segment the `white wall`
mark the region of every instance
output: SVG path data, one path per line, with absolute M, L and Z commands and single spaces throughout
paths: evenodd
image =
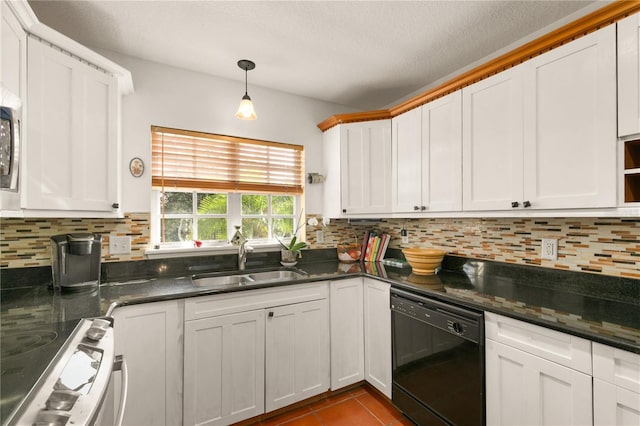
M 347 107 L 251 85 L 251 73 L 257 72 L 259 66 L 248 74 L 249 80 L 248 92 L 252 99 L 258 116 L 257 121 L 244 121 L 233 117 L 244 93 L 244 82 L 229 80 L 101 50 L 100 53 L 131 71 L 136 92 L 123 98 L 122 124 L 122 170 L 123 180 L 122 209 L 127 212 L 146 212 L 150 210 L 151 170 L 151 154 L 150 127 L 153 125 L 288 143 L 304 145 L 306 172 L 322 172 L 322 133 L 315 125 L 333 114 L 355 111 Z M 305 213 L 322 213 L 322 185 L 307 185 L 305 192 Z M 134 157 L 142 158 L 146 167 L 144 175 L 140 178 L 135 178 L 128 172 L 128 163 Z M 239 78 L 243 78 L 242 70 L 238 69 Z

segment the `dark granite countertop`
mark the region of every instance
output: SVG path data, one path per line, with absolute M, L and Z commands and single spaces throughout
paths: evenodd
M 0 344 L 2 348 L 2 378 L 0 419 L 3 423 L 33 385 L 80 319 L 105 315 L 117 306 L 285 285 L 303 284 L 310 281 L 331 280 L 364 275 L 387 281 L 394 287 L 474 309 L 494 312 L 558 330 L 640 354 L 640 280 L 598 276 L 593 274 L 562 271 L 453 257 L 446 257 L 442 270 L 433 276 L 412 275 L 410 268 L 396 268 L 375 264 L 342 264 L 328 256 L 320 256 L 314 261 L 301 262 L 297 267 L 307 274 L 304 279 L 277 284 L 269 283 L 244 287 L 212 289 L 194 286 L 188 276 L 163 276 L 146 279 L 158 265 L 144 264 L 145 272 L 133 271 L 131 265 L 116 265 L 123 271 L 106 274 L 111 280 L 92 291 L 67 294 L 55 291 L 47 285 L 7 285 L 4 275 L 0 298 Z M 25 349 L 20 350 L 13 347 L 17 343 L 28 343 Z M 125 276 L 140 278 L 126 281 Z M 267 266 L 263 261 L 258 267 Z

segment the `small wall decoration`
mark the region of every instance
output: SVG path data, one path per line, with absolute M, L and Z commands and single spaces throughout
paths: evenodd
M 131 174 L 135 177 L 140 177 L 143 175 L 144 171 L 144 163 L 140 158 L 136 157 L 134 157 L 130 162 L 129 166 Z

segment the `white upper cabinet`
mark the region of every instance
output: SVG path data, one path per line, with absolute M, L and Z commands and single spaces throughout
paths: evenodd
M 25 186 L 25 208 L 30 209 L 99 212 L 117 212 L 119 200 L 119 177 L 118 168 L 119 148 L 117 131 L 119 100 L 117 80 L 112 76 L 85 63 L 41 41 L 30 37 L 28 41 L 28 142 L 25 146 L 27 168 L 22 175 Z
M 1 28 L 1 83 L 3 87 L 9 90 L 20 99 L 24 99 L 26 94 L 26 64 L 27 38 L 26 33 L 23 29 L 7 3 L 3 1 L 1 5 L 2 10 Z
M 616 30 L 614 24 L 604 28 L 528 61 L 523 64 L 524 84 L 524 196 L 520 201 L 536 209 L 613 207 L 617 204 L 616 187 L 616 147 Z
M 518 66 L 500 73 L 463 89 L 463 210 L 502 210 L 511 208 L 512 202 L 521 199 L 522 189 L 523 98 L 522 83 L 522 67 Z
M 7 2 L 3 1 L 0 6 L 1 10 L 0 28 L 1 32 L 0 59 L 0 73 L 2 89 L 10 90 L 11 94 L 0 92 L 0 105 L 15 108 L 21 106 L 19 119 L 22 128 L 24 124 L 24 101 L 26 97 L 26 75 L 27 36 Z M 20 191 L 0 191 L 0 210 L 20 210 Z
M 427 211 L 459 211 L 462 207 L 462 92 L 458 91 L 422 106 L 422 199 Z
M 354 123 L 341 126 L 340 133 L 341 189 L 341 199 L 342 213 L 347 215 L 358 214 L 374 214 L 389 213 L 391 209 L 391 120 L 379 120 L 370 122 Z
M 417 212 L 424 211 L 425 207 L 422 203 L 422 122 L 421 108 L 416 108 L 392 118 L 392 212 Z
M 616 93 L 615 26 L 608 26 L 473 85 L 463 89 L 463 188 L 465 210 L 550 209 L 595 208 L 614 207 L 616 203 Z
M 374 121 L 345 124 L 334 127 L 325 132 L 323 136 L 324 173 L 326 177 L 324 185 L 324 215 L 328 217 L 340 217 L 358 215 L 379 215 L 391 212 L 391 120 L 378 120 Z
M 618 96 L 618 136 L 623 137 L 640 133 L 640 14 L 636 14 L 619 21 L 617 26 Z
M 462 155 L 461 151 L 462 135 L 462 121 L 461 92 L 459 91 L 392 118 L 392 209 L 394 213 L 419 213 L 441 211 L 460 211 L 462 204 Z

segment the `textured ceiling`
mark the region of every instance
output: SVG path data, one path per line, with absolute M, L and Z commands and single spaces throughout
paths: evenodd
M 235 65 L 239 59 L 248 58 L 257 63 L 256 69 L 249 72 L 249 94 L 252 84 L 366 110 L 382 108 L 552 23 L 589 5 L 591 1 L 246 1 L 160 1 L 36 0 L 29 2 L 40 21 L 88 47 L 107 50 L 244 82 L 244 73 Z

